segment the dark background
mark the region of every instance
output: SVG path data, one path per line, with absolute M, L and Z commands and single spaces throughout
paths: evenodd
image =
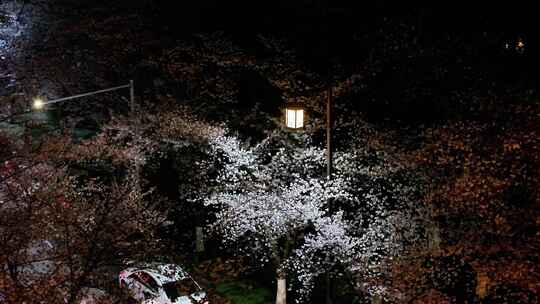
M 339 65 L 346 76 L 371 69 L 371 76 L 363 79 L 364 88 L 347 98 L 354 100 L 372 101 L 369 106 L 360 103 L 355 107 L 373 121 L 387 120 L 418 124 L 447 120 L 470 113 L 471 105 L 463 104 L 463 96 L 511 95 L 538 87 L 538 28 L 535 24 L 535 10 L 531 7 L 517 3 L 496 4 L 492 3 L 454 2 L 436 5 L 432 2 L 396 5 L 389 1 L 362 2 L 342 1 L 170 1 L 162 0 L 116 1 L 62 0 L 52 4 L 63 9 L 62 17 L 77 19 L 80 14 L 120 16 L 134 14 L 138 16 L 152 37 L 160 40 L 160 46 L 174 45 L 175 41 L 190 40 L 196 33 L 222 31 L 247 53 L 260 57 L 265 57 L 265 50 L 257 39 L 257 34 L 271 35 L 286 39 L 289 45 L 293 47 L 305 68 L 327 77 L 336 73 L 329 67 Z M 514 49 L 519 38 L 526 44 L 523 50 Z

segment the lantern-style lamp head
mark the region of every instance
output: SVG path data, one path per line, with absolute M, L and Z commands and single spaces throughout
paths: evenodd
M 289 128 L 294 129 L 298 129 L 303 128 L 304 124 L 304 110 L 301 104 L 297 103 L 289 103 L 286 105 L 285 112 L 285 118 L 286 126 Z

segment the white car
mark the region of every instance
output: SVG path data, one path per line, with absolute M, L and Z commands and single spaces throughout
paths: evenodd
M 127 289 L 132 299 L 135 303 L 150 304 L 209 304 L 206 293 L 201 288 L 180 266 L 173 264 L 151 263 L 149 264 L 143 264 L 128 268 L 120 272 L 119 277 L 120 286 Z

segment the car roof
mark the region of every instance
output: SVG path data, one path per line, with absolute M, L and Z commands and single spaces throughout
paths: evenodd
M 154 278 L 159 285 L 162 285 L 167 283 L 172 282 L 180 281 L 184 279 L 189 278 L 189 274 L 186 273 L 180 266 L 175 264 L 153 263 L 141 263 L 128 268 L 122 271 L 124 276 L 128 276 L 135 272 L 142 271 L 146 272 Z

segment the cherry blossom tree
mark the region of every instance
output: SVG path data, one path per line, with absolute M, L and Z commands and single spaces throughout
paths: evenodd
M 357 276 L 361 276 L 365 286 L 358 286 L 372 293 L 384 293 L 384 286 L 372 284 L 371 280 L 382 272 L 382 263 L 406 248 L 405 241 L 414 242 L 416 229 L 413 213 L 412 192 L 408 185 L 396 185 L 396 189 L 357 189 L 363 177 L 366 184 L 370 176 L 374 186 L 382 180 L 389 181 L 394 170 L 399 172 L 399 168 L 369 165 L 361 166 L 360 156 L 349 153 L 338 153 L 337 171 L 331 180 L 321 176 L 324 166 L 324 151 L 310 144 L 308 137 L 301 135 L 290 135 L 296 144 L 278 131 L 255 147 L 244 146 L 237 138 L 228 135 L 223 130 L 209 139 L 210 146 L 226 156 L 226 162 L 212 195 L 205 200 L 205 204 L 216 208 L 216 220 L 211 226 L 213 230 L 221 233 L 225 244 L 237 248 L 244 254 L 252 256 L 261 264 L 271 263 L 276 271 L 277 287 L 276 303 L 286 303 L 287 274 L 295 273 L 302 286 L 298 300 L 306 299 L 316 276 L 330 270 L 332 266 L 338 264 Z

